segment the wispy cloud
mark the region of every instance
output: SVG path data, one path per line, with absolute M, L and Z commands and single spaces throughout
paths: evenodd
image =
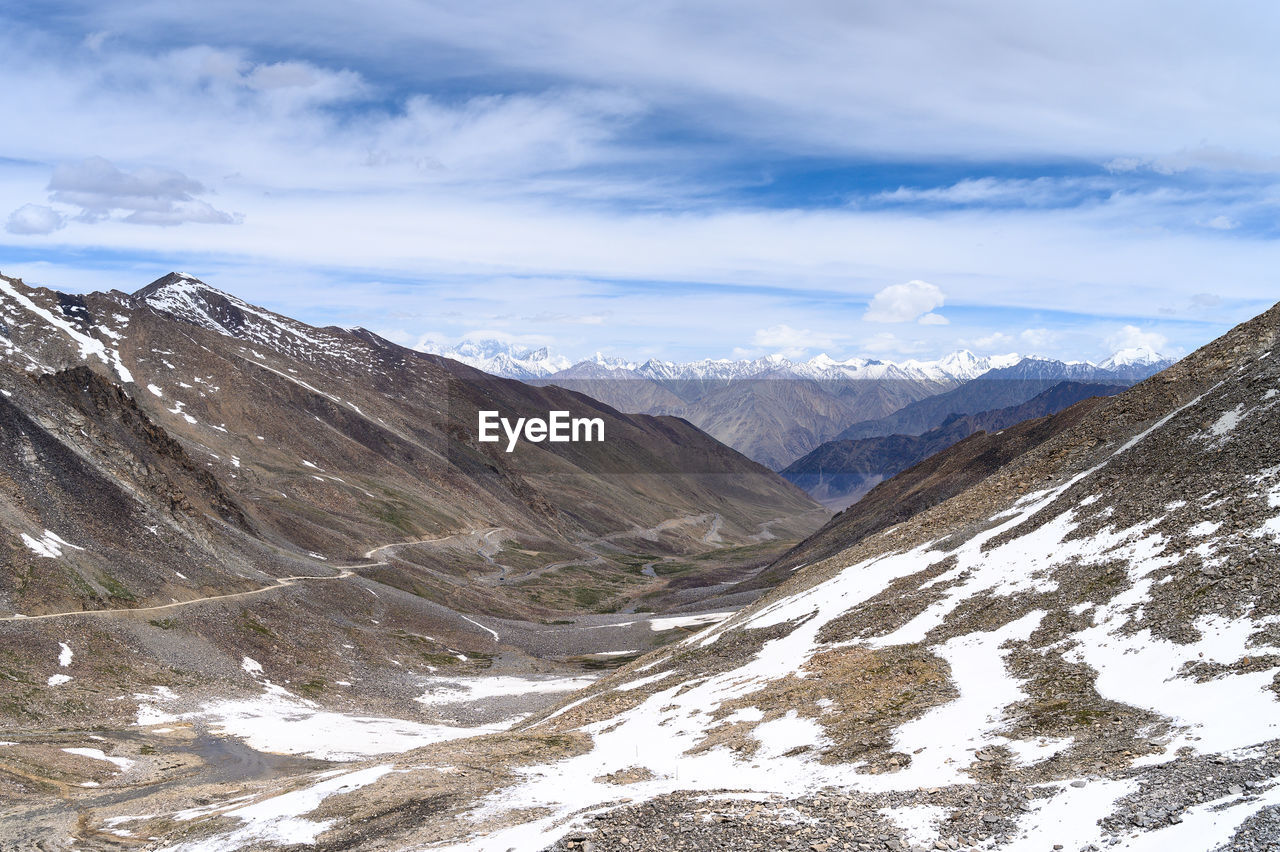
M 1239 81 L 1274 79 L 1280 62 L 1257 17 L 1165 8 L 1160 29 L 1092 2 L 1061 9 L 996 0 L 959 7 L 934 1 L 875 9 L 821 2 L 575 9 L 540 2 L 475 5 L 378 0 L 356 7 L 328 2 L 69 4 L 55 18 L 34 7 L 0 26 L 0 109 L 10 116 L 0 174 L 4 268 L 41 270 L 65 287 L 190 266 L 250 298 L 326 321 L 458 336 L 474 330 L 543 335 L 569 350 L 703 357 L 756 346 L 762 329 L 777 347 L 934 354 L 1002 331 L 1019 347 L 1094 358 L 1118 328 L 1129 324 L 1188 348 L 1263 305 L 1274 291 L 1280 198 L 1274 151 L 1280 150 L 1280 91 Z M 1222 301 L 1207 307 L 1193 301 L 1211 288 Z M 203 227 L 242 215 L 239 227 Z M 1014 329 L 1044 331 L 1034 343 Z

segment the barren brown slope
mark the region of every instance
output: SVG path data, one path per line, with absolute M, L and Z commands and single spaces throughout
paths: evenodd
M 638 661 L 508 733 L 402 756 L 393 774 L 336 800 L 324 813 L 342 820 L 323 839 L 335 848 L 408 848 L 447 841 L 468 850 L 669 848 L 692 850 L 759 847 L 995 849 L 1272 849 L 1280 842 L 1280 576 L 1280 310 L 1279 305 L 1125 393 L 1098 403 L 1072 424 L 957 495 L 813 565 L 728 620 Z M 412 809 L 425 787 L 434 799 L 429 815 Z M 443 772 L 460 763 L 483 770 L 463 778 Z M 229 829 L 210 820 L 208 834 Z
M 904 521 L 964 491 L 1056 435 L 1077 425 L 1105 402 L 1105 397 L 1090 397 L 1054 415 L 1025 420 L 996 432 L 979 431 L 882 482 L 850 507 L 839 513 L 819 530 L 782 556 L 758 580 L 762 587 L 778 582 L 800 566 L 823 560 L 855 545 L 874 534 Z
M 488 543 L 417 554 L 418 563 L 382 570 L 381 579 L 452 606 L 504 613 L 606 607 L 656 584 L 628 562 L 605 562 L 588 545 L 606 535 L 618 554 L 699 554 L 757 541 L 766 524 L 779 541 L 801 536 L 822 521 L 822 511 L 791 485 L 679 419 L 624 415 L 580 394 L 489 377 L 461 364 L 399 347 L 367 332 L 314 328 L 250 305 L 187 276 L 173 273 L 134 294 L 102 293 L 73 296 L 0 279 L 5 376 L 16 402 L 35 399 L 40 376 L 57 369 L 89 369 L 125 390 L 96 389 L 97 397 L 111 397 L 171 452 L 181 450 L 190 482 L 172 488 L 196 515 L 217 519 L 204 547 L 277 551 L 293 560 L 358 562 L 371 548 L 492 530 Z M 514 417 L 546 416 L 551 409 L 604 420 L 606 441 L 596 444 L 523 444 L 514 452 L 476 441 L 476 411 L 484 407 Z M 95 449 L 93 425 L 59 433 L 62 445 L 111 477 L 112 464 L 150 469 L 135 456 L 146 441 L 132 438 Z M 186 590 L 171 571 L 145 581 L 129 576 L 147 563 L 120 574 L 119 599 L 156 602 L 208 590 L 195 579 Z M 11 527 L 13 547 L 22 548 L 19 534 L 40 537 L 47 512 L 36 512 Z M 105 414 L 65 392 L 56 405 L 75 407 L 82 422 Z M 134 485 L 129 496 L 144 504 L 170 499 L 144 484 Z M 469 588 L 468 570 L 492 579 L 488 586 Z M 58 608 L 62 599 L 23 603 L 24 607 Z M 596 590 L 576 600 L 572 589 L 583 584 Z M 238 570 L 224 592 L 244 586 Z M 55 411 L 45 418 L 55 424 L 67 419 Z

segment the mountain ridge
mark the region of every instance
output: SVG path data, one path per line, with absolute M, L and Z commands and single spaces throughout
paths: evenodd
M 1114 395 L 1129 386 L 1062 380 L 1023 403 L 973 414 L 952 413 L 939 425 L 918 435 L 891 435 L 857 439 L 837 439 L 823 444 L 780 472 L 786 479 L 822 501 L 834 511 L 844 509 L 873 487 L 975 433 L 1005 429 L 1025 421 L 1052 415 L 1089 397 Z

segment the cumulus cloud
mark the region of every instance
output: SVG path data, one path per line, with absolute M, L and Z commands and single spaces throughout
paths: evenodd
M 1021 342 L 1034 349 L 1045 349 L 1057 342 L 1060 337 L 1059 333 L 1045 328 L 1029 328 L 1021 331 L 1018 337 Z
M 218 210 L 194 196 L 207 192 L 202 184 L 177 171 L 147 167 L 140 168 L 131 173 L 123 171 L 102 157 L 91 157 L 77 162 L 61 164 L 55 168 L 48 187 L 51 201 L 79 208 L 76 219 L 86 222 L 98 222 L 118 215 L 122 222 L 166 226 L 186 223 L 233 224 L 239 220 L 236 216 Z
M 66 224 L 65 217 L 53 208 L 45 205 L 27 204 L 11 212 L 6 224 L 6 230 L 10 233 L 22 235 L 47 235 L 63 228 Z
M 1218 215 L 1204 223 L 1206 227 L 1219 230 L 1232 230 L 1239 227 L 1239 222 L 1225 215 Z
M 1168 344 L 1168 338 L 1160 333 L 1151 331 L 1145 331 L 1132 324 L 1123 326 L 1118 332 L 1109 336 L 1106 341 L 1109 348 L 1114 351 L 1125 349 L 1146 348 L 1158 353 L 1162 351 Z
M 947 320 L 939 315 L 930 312 L 943 305 L 946 296 L 938 286 L 919 280 L 913 280 L 905 283 L 888 286 L 875 295 L 863 317 L 865 321 L 881 323 L 902 323 L 918 321 L 924 324 L 946 324 Z
M 844 335 L 826 334 L 805 329 L 796 329 L 784 323 L 755 331 L 753 340 L 756 345 L 772 349 L 789 358 L 799 357 L 814 348 L 829 348 L 837 345 Z
M 973 343 L 974 347 L 982 351 L 988 351 L 998 349 L 1004 349 L 1011 346 L 1015 343 L 1014 337 L 1008 334 L 1001 332 L 995 332 L 991 334 L 977 339 Z

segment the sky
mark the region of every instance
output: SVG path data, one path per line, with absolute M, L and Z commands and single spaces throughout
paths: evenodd
M 64 291 L 135 290 L 172 269 L 311 324 L 362 325 L 403 344 L 435 349 L 469 337 L 551 348 L 573 359 L 602 352 L 630 359 L 832 355 L 895 359 L 936 357 L 956 349 L 1099 360 L 1118 348 L 1143 345 L 1181 356 L 1274 303 L 1280 259 L 1280 6 L 1259 2 L 910 2 L 599 2 L 376 0 L 354 3 L 157 0 L 0 3 L 0 272 Z

